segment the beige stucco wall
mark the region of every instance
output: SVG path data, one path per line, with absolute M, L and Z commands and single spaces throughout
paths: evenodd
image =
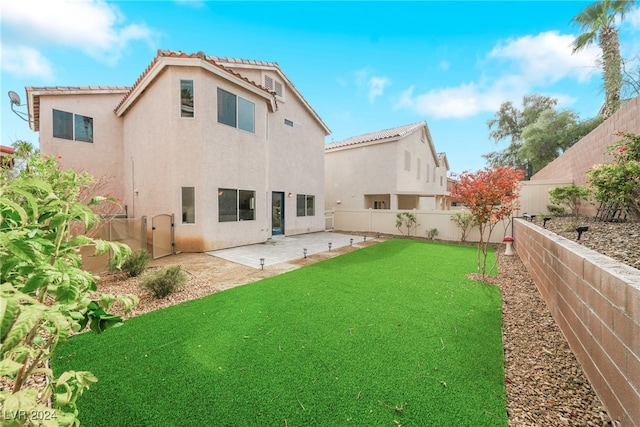
M 278 111 L 270 112 L 264 98 L 197 67 L 168 67 L 153 83 L 124 116 L 125 159 L 129 161 L 125 173 L 125 182 L 130 183 L 127 194 L 136 216 L 176 213 L 176 251 L 198 251 L 211 250 L 266 241 L 271 235 L 271 191 L 280 191 L 293 196 L 285 198 L 285 235 L 324 230 L 323 204 L 323 189 L 324 160 L 323 153 L 324 131 L 293 97 L 280 103 Z M 255 103 L 255 134 L 219 123 L 217 119 L 217 91 L 219 87 Z M 225 188 L 255 191 L 255 221 L 218 222 L 218 188 Z M 196 215 L 195 224 L 183 224 L 181 220 L 181 187 L 195 187 Z M 180 80 L 194 80 L 194 118 L 180 118 Z M 314 195 L 316 199 L 316 216 L 296 217 L 296 194 Z M 301 125 L 293 128 L 284 124 L 284 117 Z
M 129 217 L 147 216 L 149 227 L 147 231 L 150 241 L 152 217 L 162 214 L 175 214 L 175 251 L 206 251 L 266 241 L 272 235 L 272 191 L 282 192 L 292 197 L 285 197 L 285 234 L 290 235 L 324 230 L 324 141 L 327 130 L 291 87 L 285 87 L 286 97 L 272 104 L 270 96 L 245 81 L 238 83 L 231 75 L 223 77 L 202 67 L 200 61 L 189 61 L 167 65 L 156 74 L 157 69 L 146 70 L 143 79 L 144 91 L 130 97 L 134 102 L 117 115 L 113 112 L 125 95 L 124 90 L 117 94 L 88 95 L 69 92 L 55 96 L 40 96 L 41 112 L 40 143 L 44 153 L 61 155 L 65 166 L 113 176 L 112 192 L 127 206 Z M 217 117 L 217 87 L 255 103 L 255 134 L 219 123 Z M 52 138 L 52 108 L 94 117 L 94 144 Z M 255 191 L 255 220 L 224 222 L 218 221 L 218 192 L 220 188 Z M 194 118 L 180 117 L 180 80 L 192 80 L 194 84 Z M 195 187 L 195 224 L 182 224 L 182 187 Z M 297 194 L 315 195 L 315 215 L 298 217 L 296 210 Z M 253 73 L 258 83 L 264 71 Z M 294 126 L 285 125 L 284 119 L 292 121 Z M 277 105 L 276 112 L 269 106 Z
M 361 209 L 370 208 L 370 195 L 390 195 L 389 209 L 437 209 L 434 197 L 424 197 L 424 195 L 446 194 L 446 168 L 438 168 L 429 144 L 421 138 L 421 132 L 414 132 L 401 139 L 374 143 L 364 143 L 349 147 L 333 149 L 325 152 L 325 177 L 326 209 Z M 405 152 L 409 153 L 409 170 L 405 169 Z M 442 184 L 440 179 L 443 175 Z
M 60 163 L 63 168 L 73 168 L 77 170 L 90 172 L 95 178 L 104 177 L 107 181 L 101 195 L 107 195 L 123 200 L 125 195 L 121 178 L 123 161 L 122 122 L 113 112 L 113 108 L 122 97 L 122 92 L 113 94 L 89 94 L 72 96 L 54 95 L 40 95 L 40 124 L 39 143 L 41 152 L 45 155 L 61 156 Z M 94 143 L 90 143 L 53 137 L 53 109 L 64 111 L 93 118 Z
M 363 144 L 347 150 L 332 150 L 325 153 L 325 192 L 326 200 L 325 207 L 329 209 L 337 207 L 347 209 L 365 209 L 365 195 L 378 195 L 395 193 L 397 186 L 397 154 L 396 141 L 382 144 Z

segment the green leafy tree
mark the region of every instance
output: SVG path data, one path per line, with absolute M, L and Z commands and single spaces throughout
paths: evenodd
M 527 159 L 523 159 L 520 152 L 523 143 L 522 133 L 526 127 L 534 123 L 543 111 L 554 108 L 558 103 L 557 99 L 537 94 L 523 96 L 522 109 L 517 108 L 511 101 L 501 104 L 500 108 L 493 118 L 487 121 L 489 136 L 496 144 L 506 140 L 510 143 L 505 149 L 483 155 L 491 167 L 510 167 L 516 169 L 527 170 L 527 176 L 530 175 Z
M 569 110 L 558 112 L 551 108 L 540 113 L 535 122 L 525 127 L 521 135 L 523 142 L 519 152 L 520 158 L 527 160 L 531 168 L 531 172 L 535 173 L 552 161 L 590 132 L 602 122 L 602 118 L 598 117 L 584 122 L 579 122 L 577 113 Z
M 587 173 L 590 187 L 596 200 L 605 205 L 618 205 L 625 208 L 635 219 L 640 220 L 640 136 L 630 132 L 617 132 L 620 140 L 608 148 L 609 153 L 614 157 L 612 162 L 593 166 Z
M 605 95 L 605 102 L 603 113 L 605 119 L 612 115 L 620 106 L 620 94 L 622 83 L 622 60 L 620 52 L 619 38 L 617 30 L 614 26 L 617 18 L 623 19 L 625 15 L 635 4 L 636 0 L 601 0 L 585 7 L 579 14 L 571 20 L 580 26 L 583 33 L 579 35 L 573 43 L 573 53 L 581 50 L 597 41 L 602 51 L 601 64 L 603 71 Z
M 3 171 L 0 175 L 0 313 L 0 373 L 6 386 L 0 392 L 0 406 L 3 410 L 3 425 L 11 426 L 36 425 L 40 421 L 28 419 L 29 414 L 39 411 L 49 415 L 51 425 L 75 425 L 79 423 L 76 402 L 82 392 L 97 380 L 90 372 L 64 372 L 56 377 L 48 363 L 57 346 L 71 334 L 88 327 L 97 333 L 122 324 L 122 318 L 107 313 L 115 302 L 121 303 L 127 312 L 138 302 L 134 295 L 117 297 L 97 293 L 96 277 L 82 269 L 79 248 L 85 245 L 95 245 L 97 255 L 111 251 L 120 259 L 131 251 L 124 245 L 73 234 L 70 230 L 73 223 L 81 223 L 89 230 L 100 220 L 89 206 L 102 202 L 103 198 L 95 197 L 87 205 L 78 201 L 82 188 L 90 184 L 92 179 L 89 175 L 59 168 L 56 159 L 30 155 L 27 167 L 13 172 Z M 46 387 L 38 390 L 29 380 L 35 375 L 43 375 L 46 379 Z
M 550 201 L 555 205 L 568 207 L 575 217 L 576 221 L 578 220 L 580 207 L 582 206 L 583 202 L 589 198 L 590 194 L 589 188 L 585 186 L 572 186 L 555 187 L 549 191 Z
M 558 100 L 549 97 L 535 94 L 524 97 L 522 109 L 518 109 L 510 102 L 503 103 L 493 119 L 487 121 L 490 131 L 489 136 L 497 144 L 505 140 L 510 140 L 509 145 L 502 150 L 488 153 L 483 155 L 490 167 L 508 167 L 525 170 L 525 178 L 529 177 L 552 161 L 596 127 L 603 121 L 601 117 L 580 122 L 577 113 L 569 110 L 559 112 L 555 110 Z

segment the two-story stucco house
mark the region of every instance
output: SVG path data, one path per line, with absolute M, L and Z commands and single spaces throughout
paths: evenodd
M 440 210 L 449 208 L 447 184 L 447 173 L 449 166 L 445 154 L 436 152 L 426 121 L 416 123 L 356 136 L 329 144 L 325 148 L 325 193 L 327 209 L 399 209 Z
M 62 166 L 85 170 L 95 176 L 110 176 L 109 192 L 122 200 L 129 217 L 174 213 L 175 251 L 205 251 L 262 242 L 277 234 L 298 234 L 324 230 L 324 141 L 329 129 L 276 63 L 224 58 L 170 51 L 158 51 L 157 56 L 131 87 L 26 87 L 32 129 L 38 132 L 42 153 L 62 156 Z

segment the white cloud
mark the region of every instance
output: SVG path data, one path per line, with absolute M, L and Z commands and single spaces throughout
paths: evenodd
M 390 84 L 390 80 L 385 77 L 380 77 L 374 76 L 369 79 L 368 83 L 369 91 L 369 101 L 372 102 L 374 101 L 376 97 L 383 95 L 385 87 Z
M 630 9 L 630 10 L 626 15 L 625 13 L 625 17 L 623 21 L 625 23 L 629 23 L 632 27 L 636 29 L 640 29 L 640 6 L 635 6 L 634 8 Z
M 456 87 L 433 90 L 422 94 L 414 95 L 414 87 L 411 87 L 403 92 L 400 99 L 395 106 L 397 110 L 401 108 L 417 111 L 420 115 L 425 115 L 437 118 L 462 118 L 474 116 L 481 111 L 497 111 L 503 99 L 495 93 L 489 92 L 484 92 L 476 84 L 470 83 Z
M 523 77 L 532 84 L 543 84 L 554 83 L 563 78 L 574 77 L 583 82 L 589 79 L 592 73 L 595 62 L 600 52 L 597 46 L 592 45 L 574 54 L 572 46 L 575 36 L 571 35 L 560 35 L 555 30 L 534 36 L 526 36 L 516 39 L 512 39 L 501 43 L 488 54 L 488 59 L 494 59 L 510 61 L 515 72 Z
M 52 67 L 49 61 L 36 50 L 25 46 L 9 46 L 3 43 L 0 49 L 0 62 L 2 70 L 12 74 L 19 75 L 25 77 L 39 77 L 48 80 L 52 78 L 53 74 Z
M 390 85 L 391 81 L 386 77 L 371 75 L 371 71 L 365 68 L 365 69 L 360 70 L 353 73 L 355 78 L 356 84 L 359 88 L 367 91 L 367 95 L 370 102 L 374 102 L 376 98 L 383 95 L 386 87 Z
M 77 1 L 67 0 L 51 0 L 47 1 L 21 0 L 20 1 L 4 2 L 2 6 L 2 18 L 3 31 L 8 31 L 33 49 L 46 45 L 55 45 L 76 49 L 102 62 L 115 63 L 120 59 L 122 51 L 132 41 L 140 40 L 150 43 L 155 35 L 145 24 L 124 24 L 125 19 L 119 8 L 102 0 Z
M 439 118 L 461 118 L 474 116 L 482 112 L 495 112 L 504 101 L 520 101 L 524 95 L 547 88 L 564 79 L 574 79 L 580 82 L 585 82 L 595 75 L 595 63 L 600 51 L 595 45 L 573 54 L 571 44 L 574 39 L 574 35 L 562 35 L 554 31 L 500 42 L 489 52 L 483 65 L 483 72 L 485 77 L 476 82 L 468 82 L 455 87 L 435 89 L 419 94 L 414 94 L 415 88 L 411 87 L 403 92 L 394 108 L 413 110 L 419 114 Z M 486 77 L 492 71 L 498 75 L 494 80 Z M 555 96 L 569 101 L 569 97 L 560 94 Z

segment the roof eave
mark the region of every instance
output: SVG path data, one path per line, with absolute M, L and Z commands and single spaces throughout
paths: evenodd
M 277 111 L 277 104 L 274 96 L 266 91 L 259 88 L 253 84 L 222 69 L 201 58 L 165 57 L 159 57 L 150 70 L 143 76 L 141 80 L 114 111 L 119 117 L 125 114 L 138 98 L 157 77 L 169 66 L 186 67 L 200 67 L 222 78 L 233 82 L 239 86 L 265 99 L 269 106 L 270 111 Z
M 110 86 L 66 87 L 33 87 L 29 86 L 25 88 L 27 99 L 27 111 L 29 119 L 29 128 L 36 132 L 39 132 L 40 118 L 40 97 L 43 96 L 90 95 L 95 94 L 126 94 L 131 88 L 122 86 Z
M 232 61 L 227 58 L 222 58 L 216 57 L 215 61 L 226 67 L 244 69 L 254 69 L 275 72 L 286 84 L 288 86 L 292 88 L 294 93 L 298 99 L 313 116 L 323 129 L 326 135 L 330 135 L 331 131 L 313 108 L 297 89 L 295 85 L 291 82 L 281 69 L 277 63 L 245 63 L 237 61 Z

